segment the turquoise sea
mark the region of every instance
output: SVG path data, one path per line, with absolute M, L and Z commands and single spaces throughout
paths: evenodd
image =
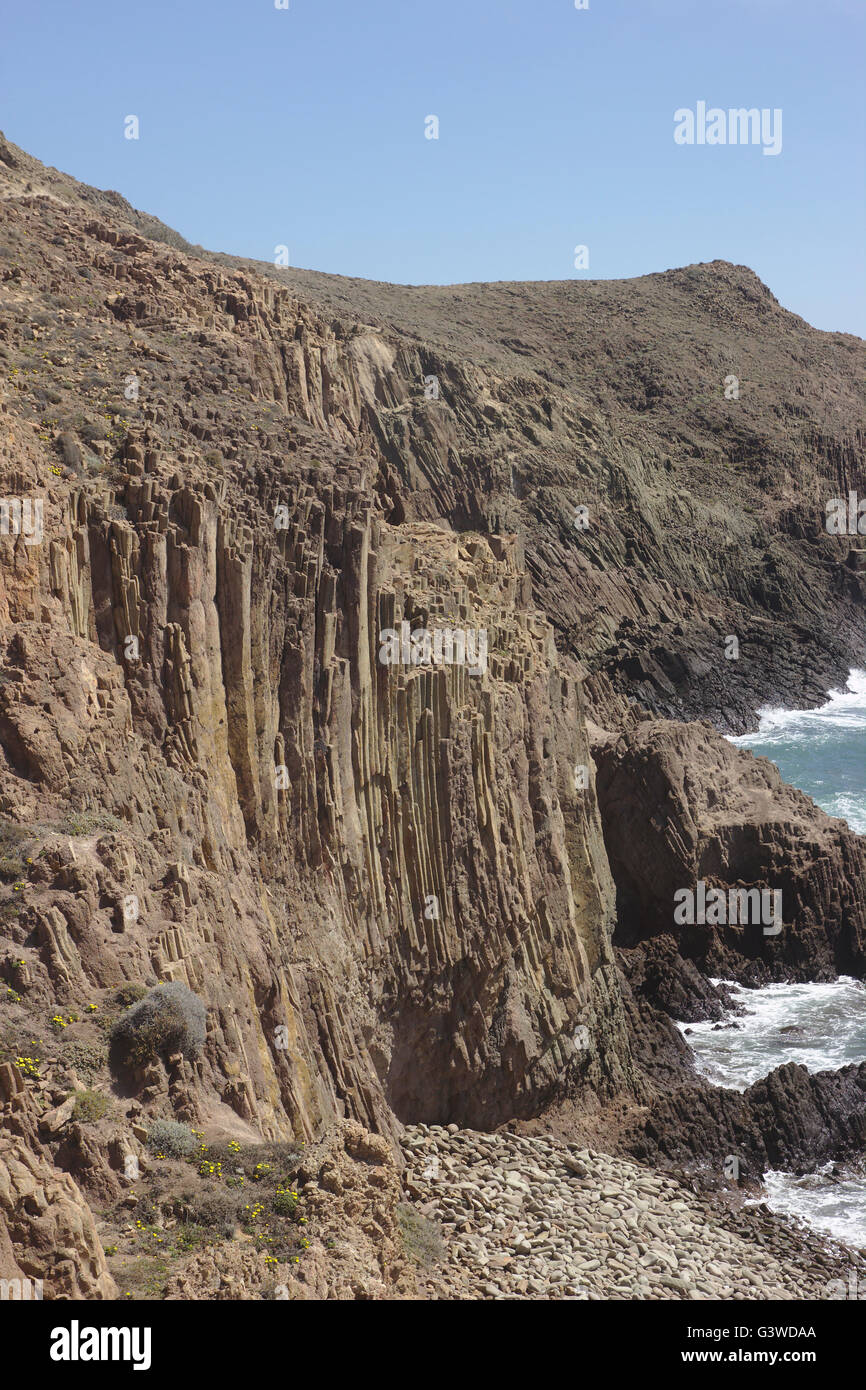
M 814 1072 L 866 1060 L 866 985 L 844 977 L 830 984 L 776 984 L 755 991 L 732 985 L 733 996 L 747 1011 L 726 1020 L 732 1027 L 720 1030 L 712 1023 L 682 1025 L 701 1071 L 717 1085 L 741 1090 L 787 1061 L 799 1062 Z M 730 741 L 774 761 L 787 782 L 803 790 L 830 815 L 843 817 L 854 831 L 866 835 L 866 671 L 851 671 L 846 689 L 835 693 L 819 708 L 802 712 L 771 707 L 761 711 L 758 731 Z M 772 1208 L 848 1244 L 866 1247 L 866 1166 L 839 1168 L 831 1163 L 817 1173 L 798 1178 L 785 1172 L 766 1172 L 764 1199 Z
M 804 791 L 829 814 L 845 818 L 853 830 L 866 835 L 866 671 L 851 671 L 847 689 L 833 694 L 827 703 L 813 710 L 802 711 L 770 708 L 761 711 L 758 732 L 730 740 L 737 745 L 769 758 L 777 765 L 785 780 Z

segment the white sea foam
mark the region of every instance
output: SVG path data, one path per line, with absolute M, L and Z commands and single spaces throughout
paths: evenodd
M 768 706 L 758 710 L 760 723 L 757 731 L 742 736 L 732 737 L 730 741 L 738 745 L 747 747 L 754 743 L 768 745 L 777 740 L 784 742 L 806 740 L 813 740 L 821 735 L 822 729 L 828 732 L 841 729 L 866 729 L 866 671 L 854 669 L 850 672 L 845 690 L 831 692 L 829 700 L 819 707 L 805 710 Z
M 792 1216 L 844 1243 L 857 1247 L 866 1246 L 866 1178 L 854 1173 L 833 1177 L 834 1164 L 828 1164 L 816 1173 L 800 1177 L 785 1172 L 769 1171 L 764 1176 L 765 1193 L 762 1198 L 773 1211 Z
M 844 978 L 829 984 L 779 984 L 755 991 L 733 986 L 732 995 L 745 1009 L 743 1016 L 728 1015 L 720 1029 L 710 1023 L 681 1025 L 695 1053 L 698 1070 L 716 1085 L 741 1091 L 787 1061 L 800 1063 L 813 1072 L 836 1069 L 866 1059 L 866 987 L 854 980 Z M 835 691 L 821 707 L 807 711 L 772 707 L 761 709 L 759 730 L 730 741 L 772 759 L 787 782 L 800 788 L 830 815 L 843 818 L 854 831 L 866 833 L 866 670 L 851 670 L 845 690 Z M 830 1167 L 801 1179 L 779 1171 L 766 1173 L 764 1198 L 772 1209 L 795 1216 L 847 1243 L 866 1246 L 866 1175 L 852 1171 L 840 1177 Z
M 851 670 L 846 690 L 835 692 L 825 704 L 813 710 L 766 708 L 760 711 L 760 727 L 755 733 L 731 739 L 734 744 L 746 748 L 775 762 L 786 781 L 804 791 L 831 816 L 844 818 L 855 832 L 866 834 L 866 671 Z
M 851 829 L 860 834 L 866 835 L 866 808 L 862 799 L 850 794 L 842 793 L 827 798 L 823 805 L 829 815 L 846 820 Z
M 727 1014 L 720 1030 L 711 1022 L 679 1024 L 695 1054 L 698 1070 L 716 1085 L 741 1091 L 784 1063 L 798 1062 L 813 1072 L 831 1070 L 866 1059 L 866 986 L 852 978 L 842 977 L 835 982 L 816 984 L 775 984 L 755 991 L 729 984 L 734 1001 L 745 1008 L 743 1015 Z M 852 1245 L 866 1245 L 866 1176 L 861 1172 L 834 1173 L 834 1165 L 828 1164 L 823 1170 L 803 1177 L 771 1170 L 764 1175 L 765 1192 L 761 1197 L 773 1210 L 793 1216 L 839 1240 Z
M 798 1062 L 813 1072 L 836 1069 L 850 1063 L 866 1060 L 866 986 L 851 978 L 843 977 L 830 983 L 776 983 L 755 991 L 732 983 L 728 986 L 736 1003 L 745 1007 L 744 1015 L 728 1014 L 722 1021 L 722 1029 L 710 1021 L 679 1025 L 695 1054 L 698 1070 L 716 1085 L 741 1091 L 785 1062 Z

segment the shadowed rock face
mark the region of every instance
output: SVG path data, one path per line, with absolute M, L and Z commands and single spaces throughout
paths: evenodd
M 848 1066 L 836 1072 L 809 1073 L 805 1067 L 791 1063 L 778 1068 L 742 1093 L 701 1084 L 682 1086 L 654 1103 L 650 1117 L 622 1136 L 625 1149 L 644 1162 L 672 1164 L 721 1174 L 729 1157 L 738 1159 L 740 1179 L 758 1181 L 766 1171 L 780 1169 L 797 1173 L 810 1172 L 834 1159 L 861 1159 L 866 1138 L 866 1063 Z
M 863 476 L 857 340 L 815 332 L 783 310 L 749 271 L 719 263 L 612 286 L 473 286 L 439 290 L 368 285 L 208 256 L 124 203 L 43 167 L 0 139 L 0 349 L 0 495 L 40 501 L 42 534 L 0 536 L 0 828 L 22 880 L 1 890 L 0 972 L 24 999 L 20 1038 L 58 1007 L 80 1010 L 128 982 L 183 981 L 208 1005 L 206 1047 L 113 1081 L 119 1100 L 224 1132 L 312 1140 L 344 1115 L 391 1136 L 404 1121 L 493 1127 L 567 1097 L 592 1106 L 652 1097 L 688 1060 L 664 1015 L 719 1006 L 703 974 L 729 968 L 740 979 L 819 978 L 863 969 L 863 843 L 706 726 L 644 721 L 646 710 L 742 730 L 765 698 L 814 704 L 830 680 L 863 656 L 863 580 L 856 542 L 823 531 L 823 505 Z M 671 892 L 700 876 L 735 885 L 779 878 L 797 917 L 778 939 L 753 941 L 728 930 L 679 936 L 667 946 Z M 382 662 L 383 636 L 405 628 L 485 638 L 483 662 Z M 122 1181 L 124 1126 L 100 1148 L 58 1139 L 51 1157 L 90 1172 L 106 1192 Z M 742 362 L 743 400 L 725 401 L 720 382 Z M 64 1077 L 60 1039 L 35 1091 Z M 741 634 L 741 660 L 722 657 L 729 633 Z M 93 1021 L 74 1035 L 92 1045 Z
M 782 979 L 831 979 L 840 973 L 863 976 L 866 957 L 866 841 L 817 809 L 808 797 L 783 782 L 774 764 L 735 748 L 708 725 L 644 721 L 597 748 L 597 787 L 609 860 L 617 888 L 617 943 L 628 947 L 663 934 L 674 936 L 681 956 L 696 963 L 702 973 L 757 984 Z M 759 884 L 781 894 L 781 932 L 752 921 L 712 925 L 676 925 L 676 891 L 698 884 L 747 891 Z

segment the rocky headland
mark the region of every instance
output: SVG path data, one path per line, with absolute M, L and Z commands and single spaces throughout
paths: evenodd
M 704 1082 L 676 1022 L 720 1016 L 728 1002 L 718 976 L 748 984 L 865 975 L 866 842 L 722 736 L 751 729 L 761 704 L 812 705 L 865 659 L 866 545 L 824 527 L 826 501 L 866 490 L 862 341 L 817 331 L 783 309 L 750 269 L 717 262 L 621 282 L 399 287 L 275 267 L 204 252 L 124 201 L 43 166 L 0 136 L 0 1013 L 0 1278 L 44 1280 L 45 1298 L 820 1297 L 859 1258 L 741 1204 L 768 1162 L 802 1171 L 864 1153 L 865 1065 L 817 1075 L 788 1065 L 740 1095 Z M 673 894 L 700 881 L 721 890 L 781 889 L 782 927 L 673 922 Z M 445 660 L 415 663 L 409 634 L 448 634 Z

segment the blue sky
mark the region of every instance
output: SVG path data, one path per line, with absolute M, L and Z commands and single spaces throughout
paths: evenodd
M 149 0 L 141 5 L 105 0 L 32 0 L 6 9 L 0 71 L 4 99 L 0 124 L 8 137 L 44 161 L 102 188 L 112 188 L 208 248 L 269 260 L 284 243 L 295 266 L 407 283 L 623 277 L 719 258 L 752 266 L 782 302 L 820 328 L 866 334 L 863 58 L 866 10 L 861 0 L 593 0 L 580 12 L 571 0 L 291 0 L 287 11 L 266 0 Z M 782 108 L 783 145 L 776 158 L 753 146 L 677 146 L 673 112 L 700 102 L 720 107 Z M 124 118 L 133 113 L 141 121 L 138 141 L 124 139 Z M 589 246 L 589 271 L 574 270 L 574 247 Z M 426 116 L 439 117 L 439 140 L 425 139 Z

